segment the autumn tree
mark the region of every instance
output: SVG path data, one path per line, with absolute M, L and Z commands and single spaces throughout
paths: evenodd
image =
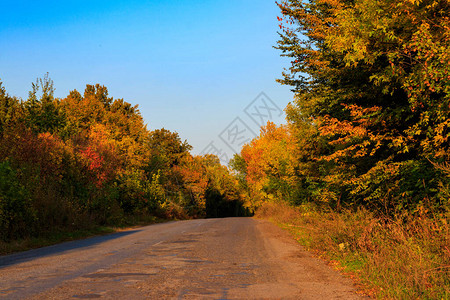
M 430 161 L 448 161 L 449 79 L 449 3 L 445 1 L 370 1 L 366 0 L 350 1 L 332 1 L 326 0 L 306 1 L 292 0 L 279 3 L 282 14 L 280 19 L 281 37 L 277 47 L 283 55 L 291 58 L 292 66 L 283 73 L 282 84 L 292 85 L 295 92 L 295 100 L 288 114 L 289 122 L 295 127 L 304 126 L 305 122 L 319 133 L 315 142 L 321 148 L 308 162 L 319 165 L 327 174 L 320 177 L 328 184 L 329 200 L 335 202 L 343 200 L 348 203 L 365 204 L 388 213 L 400 209 L 413 208 L 426 200 L 437 198 L 436 189 L 439 172 L 432 168 Z M 297 140 L 299 145 L 304 142 Z
M 173 166 L 178 165 L 183 157 L 192 149 L 192 146 L 187 143 L 187 141 L 182 141 L 179 136 L 177 132 L 172 132 L 164 128 L 160 129 L 157 129 L 151 132 L 148 142 L 148 147 L 158 156 L 154 162 L 155 164 L 154 168 L 169 168 Z
M 251 201 L 253 206 L 258 207 L 262 201 L 269 201 L 279 199 L 293 203 L 298 202 L 296 195 L 298 189 L 294 188 L 298 182 L 298 177 L 295 176 L 297 163 L 294 159 L 294 150 L 290 128 L 285 125 L 276 126 L 273 122 L 268 122 L 261 130 L 260 135 L 249 143 L 243 146 L 240 155 L 236 155 L 231 162 L 232 167 L 238 172 L 241 181 L 245 180 L 245 188 L 249 194 L 249 201 Z
M 201 157 L 201 160 L 204 167 L 206 176 L 208 180 L 205 193 L 205 197 L 206 201 L 205 206 L 205 211 L 206 217 L 230 217 L 247 216 L 251 215 L 249 209 L 254 207 L 247 201 L 246 202 L 244 191 L 237 178 L 228 167 L 221 164 L 218 156 L 207 154 Z

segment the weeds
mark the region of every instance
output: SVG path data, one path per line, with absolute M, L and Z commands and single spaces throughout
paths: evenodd
M 356 211 L 328 212 L 322 212 L 309 205 L 294 208 L 283 204 L 275 204 L 267 203 L 257 211 L 257 217 L 268 218 L 282 227 L 290 231 L 299 242 L 308 249 L 335 263 L 336 267 L 355 278 L 358 283 L 363 286 L 367 293 L 377 298 L 400 299 L 450 299 L 450 237 L 449 228 L 450 214 L 441 214 L 430 217 L 421 215 L 391 219 L 378 218 L 364 208 Z

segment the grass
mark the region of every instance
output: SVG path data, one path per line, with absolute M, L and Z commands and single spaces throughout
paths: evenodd
M 147 216 L 145 217 L 130 217 L 121 221 L 120 224 L 113 226 L 92 226 L 87 228 L 71 230 L 67 229 L 58 229 L 44 233 L 38 236 L 19 239 L 6 242 L 0 240 L 0 255 L 4 255 L 33 249 L 57 244 L 63 242 L 82 239 L 90 237 L 108 234 L 132 228 L 163 222 L 167 220 L 151 216 Z
M 306 248 L 329 261 L 338 269 L 352 278 L 367 294 L 380 299 L 450 299 L 450 234 L 449 230 L 450 216 L 442 214 L 431 217 L 419 216 L 394 219 L 378 218 L 368 211 L 361 209 L 355 212 L 345 211 L 339 213 L 318 211 L 307 205 L 295 208 L 282 204 L 267 203 L 257 211 L 256 217 L 269 219 L 283 228 L 291 232 L 298 242 Z

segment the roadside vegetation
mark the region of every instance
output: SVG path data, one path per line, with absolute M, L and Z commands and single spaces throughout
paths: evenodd
M 352 274 L 373 295 L 380 298 L 409 299 L 448 299 L 450 295 L 450 54 L 450 2 L 443 0 L 418 1 L 326 0 L 288 0 L 277 3 L 280 9 L 280 39 L 276 47 L 292 63 L 278 82 L 292 87 L 295 100 L 286 107 L 287 125 L 268 124 L 262 128 L 259 136 L 243 147 L 241 153 L 233 158 L 231 165 L 236 172 L 248 202 L 256 209 L 258 216 L 269 218 L 292 232 L 304 246 L 335 262 L 337 266 Z
M 268 219 L 291 233 L 296 240 L 308 250 L 327 261 L 335 268 L 352 278 L 363 293 L 376 298 L 397 299 L 448 299 L 450 295 L 450 280 L 449 273 L 450 263 L 449 242 L 450 236 L 448 223 L 440 216 L 411 216 L 408 220 L 395 218 L 376 217 L 374 213 L 364 208 L 357 210 L 347 210 L 339 212 L 317 208 L 310 204 L 305 204 L 295 207 L 282 203 L 264 203 L 257 212 L 256 217 Z

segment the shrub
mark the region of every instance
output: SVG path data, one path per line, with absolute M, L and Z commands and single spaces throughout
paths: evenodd
M 16 173 L 10 165 L 8 161 L 4 161 L 0 163 L 0 239 L 7 240 L 24 236 L 30 232 L 30 228 L 35 220 L 35 215 L 31 203 L 31 199 L 27 190 L 19 181 Z

